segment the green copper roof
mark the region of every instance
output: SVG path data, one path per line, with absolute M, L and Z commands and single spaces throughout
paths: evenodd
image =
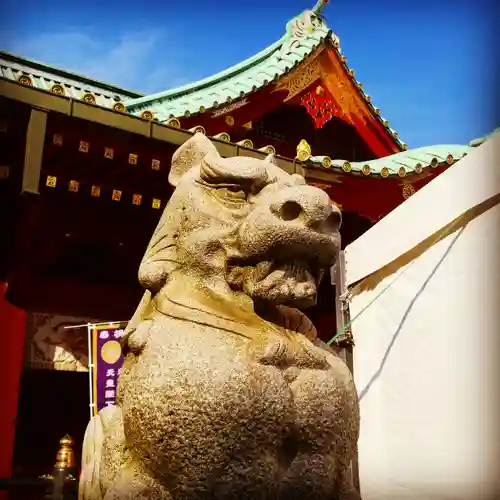
M 146 110 L 153 112 L 156 119 L 164 121 L 171 117 L 181 117 L 229 103 L 234 100 L 239 99 L 285 74 L 298 63 L 302 61 L 328 37 L 337 39 L 328 28 L 321 17 L 320 12 L 326 1 L 319 0 L 313 9 L 305 11 L 287 23 L 285 35 L 281 39 L 252 57 L 224 71 L 202 80 L 164 92 L 126 101 L 127 112 L 138 114 Z
M 111 107 L 118 102 L 141 96 L 139 93 L 123 89 L 113 85 L 57 68 L 0 50 L 0 76 L 10 80 L 18 81 L 23 77 L 28 77 L 33 87 L 51 92 L 55 85 L 61 86 L 63 95 L 76 99 L 82 99 L 88 92 L 93 94 L 97 105 Z
M 322 168 L 329 170 L 358 173 L 366 175 L 374 175 L 382 177 L 403 177 L 409 174 L 420 174 L 425 168 L 432 167 L 436 167 L 445 163 L 451 164 L 464 156 L 471 150 L 471 146 L 457 145 L 437 145 L 435 146 L 423 147 L 405 151 L 381 158 L 364 162 L 348 162 L 344 160 L 333 160 L 324 156 L 311 156 L 307 163 L 311 166 Z

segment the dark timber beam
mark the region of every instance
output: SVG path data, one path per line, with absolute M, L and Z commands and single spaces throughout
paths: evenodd
M 39 194 L 39 187 L 46 130 L 47 116 L 46 112 L 32 107 L 26 137 L 26 144 L 22 185 L 22 193 Z

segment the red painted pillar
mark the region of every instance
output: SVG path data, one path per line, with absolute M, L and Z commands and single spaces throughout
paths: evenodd
M 13 306 L 5 300 L 5 294 L 8 284 L 0 282 L 0 398 L 2 409 L 0 413 L 0 477 L 10 477 L 12 470 L 12 462 L 15 436 L 18 401 L 18 397 L 22 367 L 26 329 L 26 315 L 24 311 Z M 4 492 L 0 492 L 0 500 L 7 498 Z

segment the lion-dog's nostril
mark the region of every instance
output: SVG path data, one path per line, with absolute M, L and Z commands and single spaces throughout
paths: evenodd
M 286 201 L 280 206 L 272 207 L 272 211 L 280 218 L 285 221 L 291 221 L 297 219 L 303 210 L 301 205 L 295 201 Z

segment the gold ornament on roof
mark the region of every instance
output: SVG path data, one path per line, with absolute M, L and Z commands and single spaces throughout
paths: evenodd
M 95 96 L 94 95 L 90 93 L 83 94 L 82 101 L 87 103 L 90 104 L 95 104 L 96 102 Z
M 24 85 L 31 86 L 32 86 L 32 81 L 30 77 L 26 75 L 22 75 L 18 78 L 18 82 Z
M 180 123 L 178 119 L 176 118 L 171 118 L 167 120 L 166 125 L 172 127 L 176 128 L 180 128 Z
M 405 167 L 401 166 L 398 170 L 398 176 L 401 177 L 405 177 L 406 175 L 406 171 Z
M 433 169 L 434 168 L 438 167 L 439 163 L 439 162 L 437 158 L 432 158 L 430 165 Z
M 217 134 L 213 137 L 227 143 L 231 142 L 230 141 L 230 137 L 228 133 L 224 132 Z
M 371 169 L 369 165 L 365 164 L 362 168 L 361 170 L 362 172 L 365 176 L 369 176 L 371 173 Z
M 230 115 L 229 115 L 225 117 L 225 122 L 230 126 L 234 126 L 235 122 L 234 117 Z
M 206 135 L 206 131 L 204 127 L 200 125 L 197 125 L 189 129 L 190 132 L 195 133 L 200 133 L 204 135 Z
M 323 87 L 320 85 L 318 85 L 315 90 L 317 95 L 321 96 L 323 95 L 325 91 Z
M 142 112 L 140 116 L 141 116 L 142 119 L 147 120 L 153 120 L 154 116 L 152 112 L 150 110 L 146 110 Z
M 119 102 L 118 102 L 113 105 L 113 110 L 117 112 L 123 113 L 127 110 L 126 109 L 123 103 Z
M 296 149 L 297 152 L 296 157 L 299 160 L 303 162 L 307 161 L 311 157 L 312 153 L 311 147 L 310 146 L 305 139 L 302 139 L 299 143 Z
M 332 161 L 330 157 L 328 156 L 324 156 L 321 163 L 326 168 L 327 168 L 331 167 L 332 163 Z
M 381 177 L 386 178 L 390 175 L 390 172 L 388 168 L 387 167 L 383 167 L 380 172 Z
M 54 84 L 51 88 L 51 92 L 57 95 L 64 95 L 64 89 L 61 85 L 57 84 Z
M 254 146 L 252 141 L 249 139 L 244 139 L 242 140 L 237 142 L 237 144 L 244 147 L 249 149 L 253 149 Z
M 421 163 L 417 163 L 414 168 L 414 172 L 418 174 L 419 174 L 423 171 L 423 167 Z
M 276 150 L 274 146 L 272 145 L 267 145 L 257 149 L 267 154 L 271 154 L 275 155 L 276 154 Z
M 351 172 L 352 168 L 351 164 L 348 162 L 344 162 L 344 164 L 342 166 L 343 171 L 347 173 Z
M 452 165 L 454 163 L 454 159 L 453 155 L 449 154 L 446 159 L 446 162 L 450 165 Z
M 403 186 L 402 191 L 403 198 L 406 199 L 408 198 L 416 192 L 415 189 L 412 184 L 405 184 L 407 185 Z

